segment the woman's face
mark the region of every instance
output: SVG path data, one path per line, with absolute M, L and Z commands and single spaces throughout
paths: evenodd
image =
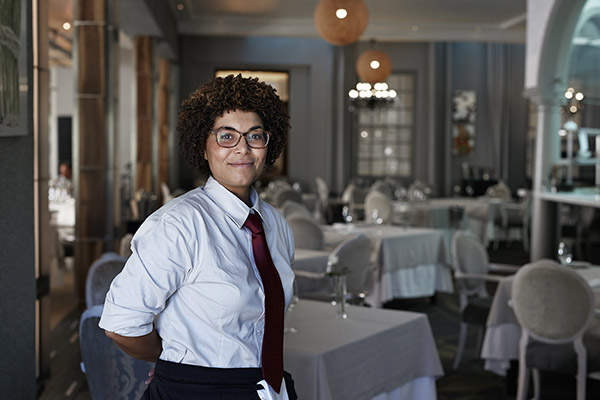
M 227 148 L 218 145 L 214 134 L 210 134 L 207 138 L 206 148 L 204 157 L 208 162 L 213 178 L 247 204 L 250 205 L 249 188 L 260 176 L 264 169 L 267 153 L 267 148 L 257 149 L 249 147 L 244 136 L 235 147 Z M 261 118 L 254 112 L 236 110 L 227 112 L 215 120 L 213 131 L 223 128 L 231 128 L 243 133 L 258 128 L 264 128 Z

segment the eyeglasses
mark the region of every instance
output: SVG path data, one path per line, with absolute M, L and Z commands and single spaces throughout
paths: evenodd
M 264 148 L 268 145 L 269 139 L 271 134 L 263 129 L 259 128 L 252 129 L 246 132 L 240 132 L 232 128 L 226 127 L 228 128 L 221 128 L 211 131 L 215 136 L 217 144 L 222 147 L 229 148 L 236 147 L 240 141 L 242 136 L 244 136 L 247 144 L 250 148 L 259 149 Z

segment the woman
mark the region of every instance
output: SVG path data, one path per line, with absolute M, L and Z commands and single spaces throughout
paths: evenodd
M 153 214 L 143 223 L 132 240 L 132 254 L 123 270 L 114 280 L 106 297 L 103 314 L 99 324 L 119 347 L 132 356 L 143 360 L 156 361 L 155 375 L 144 395 L 143 399 L 296 399 L 290 374 L 283 379 L 283 316 L 292 294 L 293 273 L 291 267 L 294 246 L 292 233 L 284 218 L 271 206 L 261 201 L 252 185 L 267 167 L 273 164 L 284 147 L 289 124 L 283 105 L 273 88 L 257 80 L 230 75 L 224 78 L 216 78 L 202 86 L 183 102 L 178 121 L 182 151 L 192 166 L 200 172 L 210 173 L 207 183 L 171 201 Z M 260 240 L 266 237 L 267 251 Z

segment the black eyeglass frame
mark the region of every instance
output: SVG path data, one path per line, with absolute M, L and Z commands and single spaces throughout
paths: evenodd
M 210 133 L 214 135 L 216 142 L 220 147 L 227 148 L 232 148 L 236 147 L 239 143 L 242 137 L 244 137 L 248 146 L 254 149 L 262 149 L 267 147 L 270 139 L 271 133 L 267 131 L 262 128 L 254 128 L 249 130 L 245 132 L 240 132 L 233 128 L 220 128 L 215 130 L 211 130 Z M 239 135 L 234 145 L 229 146 L 225 146 L 220 143 L 217 137 L 217 133 L 221 131 L 235 132 Z M 253 146 L 249 143 L 247 135 L 254 131 L 262 131 L 262 133 L 266 135 L 265 145 L 260 147 Z

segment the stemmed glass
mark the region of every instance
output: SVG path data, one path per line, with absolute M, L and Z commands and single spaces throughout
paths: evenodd
M 342 215 L 346 223 L 350 223 L 353 221 L 353 217 L 351 212 L 350 211 L 348 206 L 346 204 L 342 209 Z
M 567 246 L 564 242 L 560 242 L 558 247 L 557 254 L 559 262 L 563 265 L 568 265 L 572 263 L 573 259 L 573 255 L 571 250 L 569 246 Z
M 286 316 L 284 322 L 284 334 L 291 333 L 296 333 L 297 329 L 293 327 L 292 323 L 293 321 L 293 311 L 295 307 L 299 300 L 299 294 L 298 287 L 296 279 L 294 279 L 293 286 L 293 291 L 291 299 L 287 309 Z
M 376 208 L 374 208 L 371 215 L 372 221 L 379 225 L 381 225 L 383 222 L 383 217 L 382 219 L 379 215 L 379 210 Z
M 346 306 L 347 287 L 346 284 L 346 277 L 345 273 L 339 273 L 334 276 L 335 294 L 335 298 L 334 302 L 336 306 L 336 318 L 341 319 L 347 319 Z

